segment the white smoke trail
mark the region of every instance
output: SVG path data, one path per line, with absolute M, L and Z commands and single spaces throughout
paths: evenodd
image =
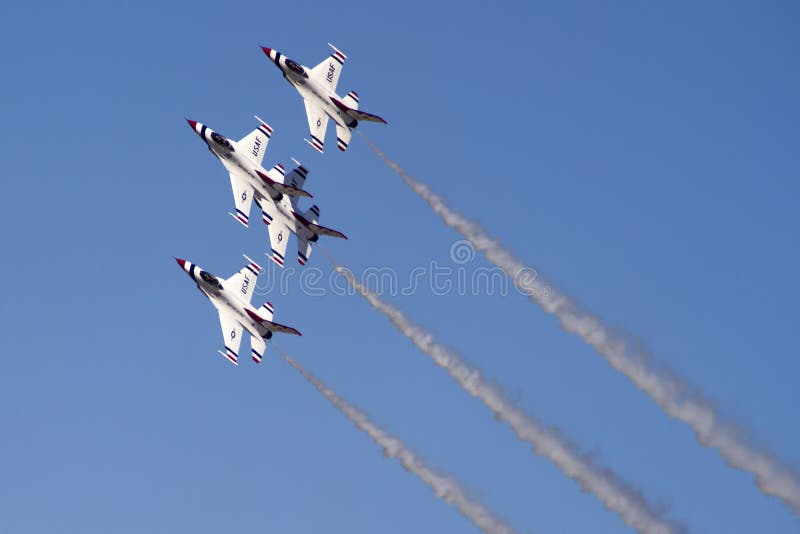
M 609 365 L 626 376 L 642 391 L 652 398 L 669 416 L 690 426 L 700 444 L 717 450 L 730 466 L 751 473 L 757 486 L 763 493 L 778 498 L 790 507 L 800 517 L 800 475 L 784 464 L 771 454 L 755 447 L 734 424 L 724 418 L 710 401 L 688 389 L 684 381 L 668 370 L 656 369 L 644 353 L 631 351 L 625 339 L 617 335 L 596 316 L 583 310 L 567 296 L 556 291 L 536 276 L 536 271 L 520 261 L 497 240 L 490 237 L 481 226 L 448 207 L 440 197 L 432 192 L 428 186 L 414 179 L 362 134 L 369 147 L 417 194 L 439 215 L 446 224 L 464 237 L 493 264 L 501 268 L 520 291 L 528 295 L 531 300 L 559 319 L 563 329 L 578 336 L 603 356 Z
M 338 409 L 360 430 L 364 432 L 380 446 L 387 457 L 397 459 L 404 469 L 414 474 L 434 491 L 437 497 L 455 507 L 477 527 L 487 534 L 516 534 L 515 530 L 504 521 L 496 517 L 484 505 L 469 498 L 466 492 L 455 479 L 436 472 L 426 466 L 421 458 L 408 449 L 401 440 L 387 433 L 372 422 L 365 414 L 342 398 L 280 349 L 275 347 L 287 363 L 294 368 L 332 404 Z
M 430 356 L 436 364 L 445 369 L 468 393 L 484 402 L 493 412 L 498 419 L 507 422 L 520 439 L 532 445 L 535 452 L 548 458 L 568 477 L 578 482 L 582 488 L 596 496 L 606 508 L 617 513 L 626 524 L 641 533 L 658 534 L 686 532 L 682 525 L 665 521 L 646 501 L 642 495 L 618 479 L 610 470 L 598 468 L 587 456 L 578 454 L 557 432 L 544 426 L 513 406 L 498 388 L 482 377 L 479 371 L 466 364 L 458 354 L 435 342 L 432 334 L 409 320 L 400 310 L 381 300 L 379 296 L 358 282 L 350 271 L 338 265 L 323 249 L 338 273 L 342 274 L 353 288 L 370 303 L 372 307 L 384 315 L 422 352 Z

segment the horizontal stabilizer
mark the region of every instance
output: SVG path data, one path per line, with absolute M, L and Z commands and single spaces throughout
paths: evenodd
M 284 183 L 296 188 L 301 189 L 303 188 L 309 172 L 300 162 L 293 158 L 292 159 L 297 166 L 297 167 L 290 172 L 284 179 Z
M 350 91 L 342 100 L 343 104 L 350 108 L 350 109 L 357 110 L 359 106 L 359 99 L 358 94 L 354 91 Z
M 308 240 L 301 236 L 298 236 L 297 240 L 298 254 L 298 262 L 301 266 L 305 266 L 308 263 L 312 248 L 311 244 Z
M 266 342 L 262 337 L 250 336 L 251 346 L 251 352 L 252 358 L 255 363 L 259 363 L 262 361 L 266 348 Z
M 256 172 L 259 177 L 274 189 L 280 193 L 292 196 L 303 196 L 312 198 L 311 194 L 304 190 L 293 186 L 280 183 L 270 178 L 268 175 L 257 169 Z
M 258 310 L 259 316 L 267 320 L 271 321 L 274 316 L 274 310 L 273 305 L 269 302 L 265 302 Z
M 350 128 L 336 124 L 337 144 L 337 148 L 342 151 L 346 151 L 351 140 L 352 134 Z
M 249 316 L 265 329 L 271 331 L 301 336 L 302 334 L 297 330 L 291 327 L 272 322 L 261 317 L 257 314 L 246 308 L 245 310 Z

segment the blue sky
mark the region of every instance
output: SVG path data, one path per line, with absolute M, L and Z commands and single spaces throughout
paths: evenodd
M 277 273 L 264 256 L 267 232 L 258 224 L 245 231 L 227 215 L 233 205 L 226 174 L 183 120 L 192 117 L 235 139 L 254 129 L 256 113 L 275 129 L 264 163 L 296 157 L 312 170 L 307 185 L 321 208 L 321 223 L 344 231 L 350 239 L 326 247 L 355 272 L 389 266 L 404 280 L 419 266 L 455 266 L 449 254 L 457 238 L 355 137 L 348 153 L 337 152 L 331 131 L 322 157 L 307 147 L 303 104 L 258 47 L 269 46 L 308 66 L 323 59 L 330 41 L 349 55 L 339 88 L 359 91 L 361 108 L 388 118 L 389 126 L 365 124 L 362 130 L 394 159 L 496 235 L 556 286 L 642 344 L 750 432 L 754 441 L 795 467 L 800 463 L 796 340 L 798 193 L 798 6 L 791 2 L 682 2 L 668 6 L 630 2 L 494 3 L 447 8 L 429 3 L 294 4 L 217 2 L 44 4 L 9 4 L 0 23 L 4 62 L 2 142 L 6 177 L 2 202 L 5 357 L 0 360 L 0 532 L 141 533 L 244 531 L 477 532 L 474 527 L 381 452 L 270 350 L 263 364 L 233 366 L 216 353 L 222 342 L 215 313 L 174 263 L 173 256 L 185 257 L 224 277 L 242 267 L 241 253 L 260 259 L 269 278 Z M 781 504 L 760 494 L 746 475 L 727 467 L 586 346 L 518 294 L 437 295 L 424 285 L 412 294 L 387 297 L 504 387 L 526 411 L 553 425 L 696 532 L 798 532 L 798 520 Z M 292 356 L 440 469 L 456 476 L 481 500 L 523 532 L 624 532 L 621 521 L 518 440 L 356 296 L 306 295 L 294 277 L 286 294 L 269 294 L 278 321 L 302 329 L 303 338 L 279 340 Z M 316 251 L 309 264 L 327 277 L 331 268 Z M 488 265 L 478 258 L 462 266 L 468 272 Z

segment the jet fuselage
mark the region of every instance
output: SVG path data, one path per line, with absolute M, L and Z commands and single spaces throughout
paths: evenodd
M 235 316 L 242 326 L 252 335 L 261 337 L 255 322 L 245 310 L 249 309 L 252 313 L 256 313 L 255 308 L 249 303 L 241 299 L 237 294 L 245 288 L 228 288 L 223 285 L 224 281 L 204 270 L 197 265 L 185 260 L 177 259 L 178 263 L 192 280 L 196 283 L 199 290 L 210 300 L 217 310 L 223 310 L 228 311 Z M 242 284 L 256 284 L 256 277 L 245 275 Z
M 218 158 L 229 173 L 234 173 L 238 176 L 244 176 L 247 182 L 261 197 L 269 199 L 282 196 L 257 175 L 256 169 L 268 175 L 268 171 L 257 165 L 239 150 L 236 142 L 226 138 L 217 132 L 202 124 L 196 122 L 193 127 L 207 145 L 214 156 Z
M 213 155 L 218 158 L 228 172 L 239 176 L 243 176 L 258 194 L 259 202 L 269 204 L 264 207 L 273 219 L 269 224 L 282 223 L 293 233 L 313 241 L 316 234 L 307 228 L 298 217 L 289 197 L 276 191 L 256 174 L 254 163 L 249 158 L 238 151 L 236 142 L 226 138 L 203 124 L 195 123 L 194 127 L 196 131 L 206 143 Z M 269 173 L 262 168 L 258 168 L 265 174 Z
M 328 87 L 312 78 L 306 74 L 300 74 L 291 69 L 282 69 L 286 80 L 296 89 L 305 100 L 317 104 L 332 119 L 340 126 L 345 127 L 355 127 L 355 121 L 343 113 L 333 102 L 331 98 L 341 99 L 341 98 Z M 307 67 L 299 66 L 306 71 L 310 71 Z

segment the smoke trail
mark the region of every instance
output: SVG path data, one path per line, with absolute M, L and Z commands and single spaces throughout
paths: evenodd
M 384 315 L 421 351 L 431 357 L 436 364 L 443 368 L 471 395 L 483 401 L 493 412 L 498 419 L 508 423 L 520 439 L 532 445 L 535 452 L 548 458 L 568 477 L 578 482 L 584 490 L 594 494 L 606 508 L 617 513 L 626 524 L 641 533 L 658 534 L 685 532 L 685 528 L 681 525 L 668 522 L 652 509 L 641 494 L 618 479 L 610 470 L 598 468 L 586 455 L 582 456 L 555 431 L 544 426 L 515 407 L 504 396 L 500 390 L 480 375 L 479 371 L 466 364 L 459 355 L 434 341 L 434 336 L 419 325 L 414 324 L 398 309 L 383 301 L 374 293 L 356 281 L 352 273 L 339 265 L 324 251 L 336 270 L 346 278 L 351 287 L 367 300 L 372 307 Z
M 530 300 L 558 318 L 563 329 L 578 336 L 603 356 L 609 365 L 626 376 L 642 391 L 652 398 L 669 416 L 690 426 L 700 444 L 717 450 L 730 466 L 751 473 L 758 488 L 764 493 L 782 500 L 800 517 L 800 476 L 770 453 L 758 449 L 743 436 L 736 426 L 721 415 L 709 400 L 688 390 L 684 382 L 671 371 L 655 368 L 645 354 L 633 352 L 627 345 L 626 340 L 617 335 L 596 316 L 583 310 L 571 299 L 537 278 L 535 271 L 520 261 L 498 241 L 490 237 L 481 226 L 448 207 L 440 197 L 432 192 L 428 186 L 414 179 L 361 134 L 367 144 L 393 171 L 439 215 L 446 224 L 464 237 L 493 264 L 501 268 L 520 291 L 529 296 Z
M 450 477 L 438 473 L 425 466 L 421 458 L 408 449 L 401 440 L 390 435 L 371 422 L 365 414 L 350 404 L 276 346 L 276 348 L 286 362 L 295 369 L 352 422 L 360 430 L 367 434 L 382 448 L 385 455 L 398 460 L 404 469 L 414 474 L 432 489 L 437 497 L 454 506 L 476 526 L 486 534 L 516 534 L 515 530 L 502 520 L 496 517 L 481 503 L 471 500 L 457 481 Z

